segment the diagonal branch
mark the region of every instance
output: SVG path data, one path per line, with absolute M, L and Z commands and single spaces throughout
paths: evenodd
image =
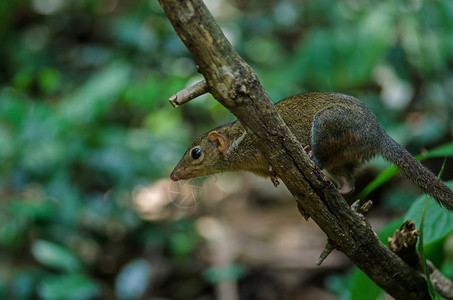
M 316 168 L 306 154 L 301 145 L 287 127 L 277 112 L 253 71 L 236 52 L 226 38 L 201 0 L 158 0 L 169 20 L 195 60 L 206 80 L 208 89 L 218 101 L 233 113 L 244 126 L 251 137 L 296 199 L 298 206 L 313 218 L 337 249 L 343 252 L 376 283 L 396 299 L 423 299 L 428 298 L 426 283 L 422 276 L 413 270 L 379 241 L 364 217 L 353 212 L 346 202 L 331 184 L 325 180 L 320 170 Z

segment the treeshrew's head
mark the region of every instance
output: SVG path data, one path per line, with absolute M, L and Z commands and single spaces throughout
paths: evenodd
M 195 140 L 185 153 L 180 161 L 174 169 L 170 176 L 173 181 L 198 177 L 226 171 L 222 169 L 222 162 L 226 155 L 228 147 L 228 140 L 224 135 L 215 130 L 213 130 L 208 133 L 202 135 Z

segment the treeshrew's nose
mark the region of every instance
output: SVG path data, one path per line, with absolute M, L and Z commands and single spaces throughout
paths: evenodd
M 171 174 L 170 176 L 171 180 L 176 181 L 180 180 L 179 179 L 178 175 L 176 174 L 176 170 L 174 170 Z

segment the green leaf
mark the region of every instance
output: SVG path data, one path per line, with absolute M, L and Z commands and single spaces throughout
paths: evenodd
M 360 199 L 364 199 L 366 197 L 372 192 L 385 183 L 394 177 L 398 174 L 398 168 L 395 166 L 391 166 L 383 171 L 374 179 L 360 192 L 359 197 Z
M 453 214 L 446 209 L 442 207 L 435 201 L 430 201 L 428 205 L 425 222 L 424 229 L 424 245 L 426 246 L 439 240 L 444 238 L 453 232 Z M 420 220 L 424 205 L 424 201 L 426 196 L 421 196 L 415 201 L 408 211 L 404 217 L 405 220 L 409 219 L 414 221 L 416 223 L 416 227 L 419 228 L 420 224 L 419 220 Z M 451 188 L 453 188 L 453 181 L 445 183 Z
M 49 219 L 55 216 L 55 214 L 57 207 L 56 203 L 48 200 L 49 199 L 40 199 L 32 198 L 34 199 L 16 198 L 11 198 L 8 207 L 8 212 L 17 217 L 23 217 L 29 219 L 27 220 Z
M 176 256 L 188 256 L 194 250 L 195 244 L 194 238 L 192 235 L 181 232 L 176 232 L 171 235 L 169 239 L 169 243 L 171 252 Z
M 432 299 L 438 299 L 437 294 L 434 289 L 433 284 L 430 278 L 430 272 L 427 263 L 425 252 L 424 237 L 425 233 L 424 228 L 427 211 L 431 198 L 431 196 L 426 195 L 425 197 L 423 209 L 421 213 L 419 229 L 419 238 L 418 249 L 425 274 L 426 279 L 429 292 Z M 442 175 L 445 167 L 446 162 L 446 158 L 445 156 L 441 170 L 438 175 L 439 179 Z
M 429 151 L 428 152 L 423 154 L 424 157 L 428 158 L 435 157 L 444 157 L 453 156 L 453 142 L 438 147 Z
M 348 68 L 346 74 L 350 75 L 352 80 L 358 82 L 367 80 L 378 63 L 384 57 L 389 45 L 391 44 L 391 35 L 392 26 L 391 9 L 384 3 L 380 5 L 376 5 L 375 9 L 369 10 L 367 14 L 358 22 L 358 26 L 350 30 L 354 37 L 352 46 L 347 53 L 349 55 L 346 59 Z M 344 77 L 344 74 L 339 75 Z
M 430 278 L 430 274 L 429 269 L 427 265 L 426 257 L 424 249 L 424 222 L 426 215 L 428 206 L 430 202 L 430 196 L 425 196 L 424 205 L 422 210 L 420 219 L 419 224 L 419 235 L 418 250 L 420 255 L 420 259 L 422 263 L 425 274 L 425 276 L 429 293 L 432 299 L 437 299 L 436 292 L 435 292 Z
M 72 122 L 79 123 L 90 122 L 98 115 L 109 108 L 112 103 L 116 100 L 125 87 L 129 84 L 130 78 L 130 66 L 124 63 L 115 63 L 94 75 L 85 83 L 71 95 L 65 98 L 59 108 L 59 112 L 63 118 Z
M 52 68 L 47 67 L 41 70 L 40 71 L 38 77 L 38 81 L 41 88 L 46 94 L 50 94 L 56 92 L 59 88 L 61 84 L 61 74 L 59 70 Z
M 68 275 L 49 276 L 45 277 L 39 285 L 37 290 L 39 295 L 46 300 L 72 300 L 93 299 L 99 296 L 100 292 L 99 287 L 89 278 L 82 274 L 66 274 Z
M 368 276 L 359 269 L 355 267 L 349 288 L 351 292 L 350 295 L 349 300 L 361 300 L 365 299 L 369 300 L 376 299 L 383 293 L 382 289 L 375 284 Z
M 32 253 L 36 260 L 42 264 L 48 267 L 57 269 L 61 271 L 71 272 L 81 270 L 82 268 L 82 264 L 78 258 L 74 254 L 64 247 L 60 245 L 48 241 L 42 240 L 38 240 L 33 243 L 31 249 Z

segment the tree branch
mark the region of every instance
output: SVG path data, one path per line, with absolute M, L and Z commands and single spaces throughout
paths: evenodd
M 195 60 L 206 80 L 208 89 L 216 99 L 236 116 L 243 126 L 296 199 L 298 205 L 310 215 L 336 247 L 344 253 L 377 284 L 396 299 L 429 299 L 425 279 L 412 269 L 380 242 L 363 216 L 354 213 L 332 184 L 324 179 L 322 172 L 309 159 L 301 145 L 279 116 L 260 83 L 256 75 L 236 52 L 226 38 L 201 0 L 158 0 L 169 20 Z
M 175 108 L 192 100 L 199 96 L 204 94 L 208 92 L 207 84 L 205 80 L 196 83 L 178 92 L 174 95 L 169 98 L 169 101 Z

